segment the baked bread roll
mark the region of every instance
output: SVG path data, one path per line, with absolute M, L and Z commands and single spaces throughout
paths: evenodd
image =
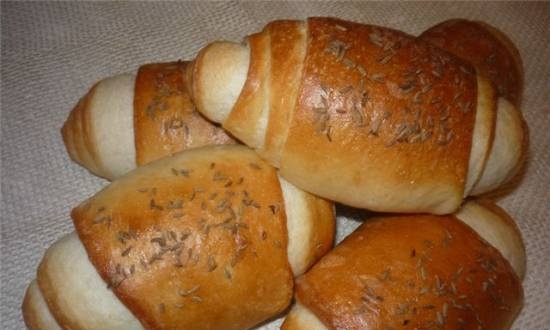
M 73 160 L 97 175 L 111 180 L 139 166 L 186 149 L 214 144 L 228 144 L 236 142 L 224 130 L 208 121 L 196 111 L 188 96 L 184 72 L 188 62 L 180 62 L 148 64 L 140 67 L 136 75 L 124 74 L 104 79 L 93 86 L 72 111 L 62 129 L 63 140 L 70 156 Z
M 482 74 L 489 78 L 496 88 L 497 94 L 519 107 L 523 88 L 523 67 L 520 53 L 512 41 L 502 32 L 496 28 L 484 22 L 461 19 L 451 19 L 436 25 L 423 32 L 419 37 L 475 65 Z
M 495 190 L 504 184 L 518 172 L 525 158 L 528 138 L 526 128 L 517 127 L 521 125 L 526 125 L 514 106 L 510 106 L 510 102 L 519 108 L 522 96 L 524 76 L 522 60 L 519 52 L 515 45 L 503 32 L 484 22 L 459 19 L 452 19 L 436 25 L 422 33 L 419 37 L 475 65 L 484 76 L 488 77 L 495 88 L 498 96 L 497 116 L 494 139 L 501 142 L 494 142 L 486 166 L 486 172 L 478 182 L 472 194 L 476 195 Z
M 500 330 L 509 328 L 522 306 L 523 296 L 521 281 L 525 271 L 525 252 L 519 231 L 509 216 L 494 204 L 469 202 L 456 214 L 447 216 L 419 215 L 385 216 L 367 221 L 306 273 L 296 280 L 296 304 L 282 326 L 284 330 L 370 329 L 487 329 Z
M 498 100 L 490 82 L 471 64 L 427 42 L 394 30 L 329 18 L 311 18 L 306 21 L 276 21 L 269 24 L 260 32 L 247 37 L 244 43 L 215 42 L 202 49 L 187 72 L 193 101 L 199 111 L 212 120 L 219 123 L 239 140 L 253 148 L 271 164 L 279 168 L 283 177 L 306 191 L 348 205 L 377 211 L 451 213 L 457 209 L 465 196 L 483 193 L 511 178 L 522 156 L 523 130 L 521 115 L 512 103 Z M 495 126 L 505 132 L 506 139 L 495 133 Z M 510 116 L 499 116 L 504 111 Z
M 283 311 L 292 299 L 294 276 L 299 275 L 332 247 L 335 225 L 333 204 L 299 190 L 278 177 L 277 171 L 246 147 L 235 145 L 197 148 L 143 166 L 113 182 L 103 190 L 74 209 L 71 214 L 77 231 L 59 240 L 48 249 L 38 269 L 36 281 L 29 286 L 22 308 L 26 325 L 32 329 L 247 329 Z

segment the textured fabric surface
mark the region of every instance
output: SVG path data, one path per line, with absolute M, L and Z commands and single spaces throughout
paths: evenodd
M 279 18 L 304 18 L 308 16 L 330 16 L 392 27 L 416 34 L 440 21 L 457 17 L 484 20 L 506 32 L 521 50 L 525 69 L 525 89 L 522 109 L 530 131 L 530 153 L 525 173 L 515 190 L 498 198 L 500 204 L 517 220 L 524 237 L 528 254 L 528 271 L 524 284 L 526 296 L 524 308 L 513 329 L 548 329 L 550 322 L 550 227 L 548 207 L 550 200 L 550 155 L 545 152 L 550 143 L 550 91 L 548 86 L 550 50 L 550 3 L 343 3 L 339 2 L 247 3 L 52 3 L 13 3 L 1 2 L 1 40 L 1 176 L 2 190 L 1 213 L 1 329 L 23 329 L 20 307 L 25 288 L 33 277 L 45 249 L 63 234 L 71 231 L 70 209 L 105 185 L 106 181 L 95 177 L 69 160 L 63 146 L 59 130 L 72 107 L 94 82 L 109 75 L 135 70 L 142 63 L 190 58 L 206 43 L 218 39 L 239 40 L 244 36 L 258 30 L 268 21 Z M 362 217 L 361 212 L 339 207 L 339 239 L 355 228 L 359 222 L 349 219 Z M 261 329 L 276 329 L 281 321 L 276 320 Z

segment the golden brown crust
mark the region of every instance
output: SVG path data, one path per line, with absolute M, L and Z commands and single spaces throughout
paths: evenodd
M 271 56 L 270 93 L 269 97 L 270 105 L 269 118 L 264 144 L 257 152 L 278 168 L 280 164 L 280 154 L 287 137 L 289 122 L 296 103 L 302 75 L 302 71 L 306 48 L 306 27 L 304 23 L 299 21 L 275 21 L 267 25 L 265 31 L 270 34 L 271 42 Z
M 410 215 L 379 218 L 366 222 L 296 282 L 296 293 L 298 302 L 307 307 L 330 329 L 377 329 L 410 327 L 415 328 L 463 328 L 507 329 L 522 306 L 523 295 L 521 284 L 513 269 L 497 250 L 487 244 L 470 228 L 452 216 Z
M 89 200 L 73 210 L 72 215 L 78 234 L 99 274 L 109 284 L 116 295 L 147 328 L 166 328 L 213 329 L 242 329 L 250 327 L 283 310 L 290 301 L 292 293 L 292 276 L 286 253 L 287 239 L 283 198 L 275 170 L 257 157 L 251 150 L 241 146 L 226 146 L 195 149 L 138 169 L 132 175 L 121 178 Z
M 453 19 L 441 23 L 423 32 L 419 38 L 428 41 L 461 58 L 468 61 L 480 69 L 481 73 L 487 76 L 497 88 L 498 95 L 510 100 L 514 105 L 519 106 L 522 94 L 523 84 L 523 66 L 519 52 L 511 40 L 502 32 L 486 23 L 461 19 Z
M 281 160 L 281 174 L 291 182 L 304 189 L 333 200 L 343 201 L 347 204 L 376 210 L 450 212 L 458 207 L 461 200 L 471 147 L 477 92 L 476 77 L 470 65 L 429 44 L 398 31 L 326 18 L 313 18 L 308 20 L 308 40 L 302 84 Z M 409 196 L 416 196 L 414 206 L 397 198 L 388 199 L 389 193 L 394 198 L 396 191 L 404 191 Z
M 261 32 L 249 37 L 247 46 L 225 42 L 216 42 L 204 48 L 195 61 L 191 76 L 193 95 L 199 109 L 255 149 L 262 157 L 281 170 L 281 176 L 304 190 L 344 204 L 376 211 L 450 213 L 458 209 L 463 198 L 476 190 L 476 185 L 486 173 L 494 174 L 489 184 L 497 185 L 505 180 L 508 163 L 493 171 L 486 170 L 491 150 L 504 150 L 507 145 L 495 142 L 495 94 L 492 85 L 468 62 L 426 41 L 391 29 L 354 23 L 331 18 L 310 18 L 306 24 L 293 21 L 274 21 Z
M 196 111 L 190 99 L 187 89 L 186 70 L 188 62 L 177 62 L 149 64 L 141 66 L 138 72 L 135 85 L 134 110 L 134 123 L 136 154 L 136 162 L 138 166 L 168 156 L 185 149 L 214 144 L 227 144 L 236 142 L 224 130 L 208 121 Z
M 519 108 L 522 97 L 524 85 L 524 70 L 521 55 L 517 47 L 507 35 L 498 29 L 482 21 L 478 21 L 477 23 L 484 28 L 500 41 L 507 51 L 509 56 L 511 56 L 513 63 L 512 67 L 515 72 L 509 75 L 513 80 L 510 81 L 512 86 L 506 95 L 510 96 L 509 100 Z M 515 73 L 515 77 L 511 75 Z
M 258 148 L 262 146 L 264 141 L 266 124 L 267 124 L 268 106 L 266 102 L 269 86 L 270 54 L 270 34 L 263 32 L 251 35 L 247 39 L 250 50 L 250 61 L 247 79 L 237 100 L 231 112 L 222 125 L 225 128 L 241 141 L 253 148 Z

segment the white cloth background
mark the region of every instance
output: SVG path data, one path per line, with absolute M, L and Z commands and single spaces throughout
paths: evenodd
M 218 39 L 240 40 L 243 36 L 259 30 L 268 21 L 279 18 L 304 18 L 310 16 L 330 16 L 392 27 L 416 34 L 443 20 L 458 17 L 485 21 L 503 30 L 517 45 L 523 57 L 525 69 L 525 90 L 522 109 L 530 130 L 530 154 L 526 173 L 516 190 L 498 199 L 499 203 L 516 219 L 523 233 L 528 253 L 528 270 L 525 282 L 525 306 L 513 329 L 550 329 L 550 212 L 550 155 L 547 151 L 550 141 L 550 90 L 548 86 L 550 74 L 550 3 L 430 3 L 306 2 L 278 3 L 274 2 L 222 3 L 114 3 L 63 3 L 45 2 L 27 3 L 1 2 L 1 156 L 1 306 L 1 329 L 24 329 L 20 307 L 25 288 L 33 277 L 44 250 L 54 241 L 72 229 L 69 213 L 71 208 L 103 187 L 107 182 L 95 177 L 69 160 L 62 143 L 59 130 L 72 107 L 94 82 L 107 76 L 134 70 L 143 63 L 190 58 L 206 43 Z M 358 223 L 343 218 L 357 216 L 356 211 L 340 209 L 339 238 L 351 231 Z M 264 329 L 276 329 L 280 320 L 267 325 Z

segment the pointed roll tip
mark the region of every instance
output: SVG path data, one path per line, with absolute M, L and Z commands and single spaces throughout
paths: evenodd
M 526 252 L 524 242 L 520 231 L 514 219 L 503 209 L 491 201 L 483 199 L 468 202 L 454 215 L 460 220 L 472 228 L 482 238 L 498 250 L 501 254 L 511 265 L 519 279 L 523 281 L 526 271 Z
M 28 330 L 57 330 L 61 328 L 51 313 L 35 278 L 30 283 L 27 288 L 21 308 L 24 322 Z
M 96 88 L 98 84 L 95 84 L 80 99 L 71 111 L 61 129 L 61 133 L 64 144 L 70 159 L 89 170 L 93 173 L 101 176 L 101 172 L 100 167 L 97 162 L 97 158 L 89 143 L 89 126 L 88 121 L 90 109 L 90 105 L 95 94 Z
M 511 102 L 501 97 L 497 102 L 497 110 L 492 145 L 489 152 L 483 173 L 472 189 L 471 195 L 481 195 L 499 189 L 515 177 L 524 162 L 526 158 L 528 147 L 528 137 L 527 128 L 520 110 Z
M 192 97 L 197 108 L 201 113 L 211 120 L 218 123 L 223 123 L 230 113 L 233 106 L 238 98 L 246 80 L 247 76 L 250 59 L 250 51 L 247 45 L 224 41 L 212 43 L 202 49 L 193 63 L 192 68 L 192 72 L 187 75 L 190 79 Z
M 70 158 L 96 175 L 112 180 L 136 167 L 135 160 L 135 149 L 133 119 L 133 112 L 134 88 L 135 76 L 131 74 L 122 74 L 106 78 L 96 83 L 79 101 L 71 111 L 61 130 L 64 143 Z

